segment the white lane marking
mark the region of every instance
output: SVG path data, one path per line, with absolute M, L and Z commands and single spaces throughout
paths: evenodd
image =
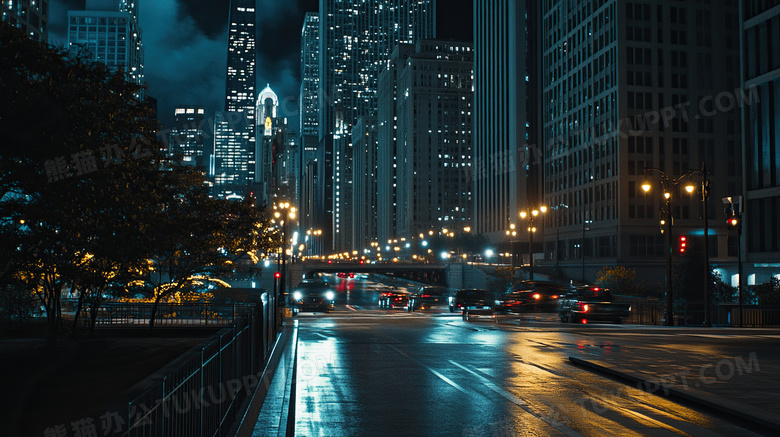
M 529 407 L 526 402 L 516 397 L 506 390 L 492 382 L 485 377 L 470 369 L 452 360 L 449 360 L 450 363 L 475 376 L 487 387 L 511 401 L 528 413 L 557 430 L 570 437 L 585 437 L 575 430 L 554 419 L 549 420 L 545 417 L 536 412 Z
M 351 305 L 345 305 L 346 308 L 352 311 L 358 312 L 357 311 L 352 305 Z
M 315 333 L 315 335 L 317 335 L 325 339 L 329 339 L 331 338 L 320 333 Z
M 450 363 L 466 371 L 475 376 L 486 386 L 497 393 L 514 403 L 520 406 L 526 405 L 526 403 L 513 395 L 509 392 L 498 386 L 481 375 L 452 360 L 449 360 Z
M 472 393 L 468 391 L 453 381 L 437 371 L 415 359 L 403 352 L 392 344 L 387 345 L 396 351 L 396 352 L 418 364 L 438 377 L 451 386 L 465 394 L 470 395 L 476 395 L 476 393 Z

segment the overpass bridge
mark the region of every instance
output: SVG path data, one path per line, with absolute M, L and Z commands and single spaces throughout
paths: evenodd
M 496 265 L 462 263 L 378 263 L 340 262 L 329 263 L 318 261 L 307 261 L 286 264 L 290 272 L 291 287 L 303 280 L 304 274 L 317 273 L 353 273 L 380 274 L 433 285 L 440 285 L 455 289 L 466 288 L 486 288 L 490 272 L 495 271 Z

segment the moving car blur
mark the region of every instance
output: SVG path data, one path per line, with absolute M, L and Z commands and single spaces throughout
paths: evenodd
M 544 281 L 522 281 L 509 292 L 499 297 L 496 301 L 496 313 L 546 312 L 556 312 L 558 299 L 568 292 L 567 287 L 552 282 Z
M 380 309 L 394 309 L 401 308 L 406 309 L 408 305 L 409 301 L 409 296 L 406 294 L 395 292 L 389 292 L 385 293 L 381 293 L 378 304 Z
M 443 309 L 448 307 L 449 303 L 449 298 L 454 295 L 447 287 L 435 286 L 433 287 L 420 287 L 417 293 L 413 294 L 409 299 L 408 310 L 410 312 L 421 310 Z
M 492 310 L 495 299 L 494 293 L 483 289 L 462 289 L 456 291 L 455 295 L 450 297 L 449 302 L 449 308 L 450 312 L 461 311 L 468 309 L 475 309 Z

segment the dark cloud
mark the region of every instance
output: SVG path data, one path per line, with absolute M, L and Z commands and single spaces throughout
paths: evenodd
M 145 73 L 150 95 L 158 99 L 158 113 L 164 127 L 171 127 L 174 105 L 193 104 L 203 105 L 210 116 L 223 108 L 225 95 L 226 60 L 229 0 L 139 0 L 139 16 L 145 50 Z M 300 83 L 300 38 L 304 15 L 308 11 L 318 11 L 319 0 L 257 0 L 257 72 L 258 92 L 268 83 L 279 97 L 282 115 L 292 118 L 291 125 L 297 125 L 298 107 L 297 103 Z M 437 24 L 439 36 L 448 39 L 472 40 L 472 0 L 438 0 Z M 63 46 L 67 43 L 67 10 L 83 10 L 86 0 L 51 0 L 50 5 L 50 42 Z

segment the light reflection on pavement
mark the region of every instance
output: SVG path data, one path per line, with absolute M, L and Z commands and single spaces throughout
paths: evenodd
M 586 330 L 576 325 L 560 325 L 554 315 L 533 315 L 496 321 L 490 317 L 468 322 L 461 320 L 460 315 L 441 312 L 421 314 L 395 310 L 376 310 L 377 290 L 362 290 L 359 286 L 351 289 L 352 309 L 341 306 L 333 314 L 304 314 L 300 315 L 296 435 L 307 436 L 554 436 L 673 435 L 706 436 L 758 435 L 727 421 L 609 379 L 568 363 L 568 355 L 599 357 L 630 352 L 634 344 L 622 341 L 620 336 L 605 338 L 600 334 L 620 333 L 630 327 L 618 325 L 589 325 Z M 654 347 L 663 348 L 661 341 Z

